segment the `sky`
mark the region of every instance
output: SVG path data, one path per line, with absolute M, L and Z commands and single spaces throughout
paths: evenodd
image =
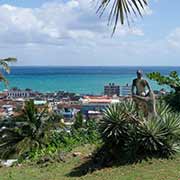
M 123 26 L 118 26 L 116 33 L 111 38 L 112 26 L 107 26 L 107 16 L 106 12 L 100 19 L 96 13 L 97 5 L 94 0 L 0 0 L 0 47 L 1 57 L 16 57 L 19 61 L 14 65 L 47 66 L 137 66 L 141 65 L 148 66 L 180 66 L 180 13 L 179 9 L 180 5 L 180 0 L 173 0 L 170 4 L 170 0 L 149 0 L 149 5 L 144 13 L 144 17 L 135 19 L 129 28 L 127 25 Z

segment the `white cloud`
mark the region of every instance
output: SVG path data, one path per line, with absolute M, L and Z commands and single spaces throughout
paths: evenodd
M 177 28 L 170 33 L 167 38 L 167 40 L 169 44 L 170 47 L 174 49 L 180 50 L 180 27 Z
M 145 40 L 144 31 L 140 28 L 132 26 L 131 28 L 124 26 L 118 26 L 117 31 L 111 39 L 112 27 L 107 26 L 107 16 L 100 18 L 95 14 L 96 10 L 95 5 L 92 0 L 71 0 L 67 1 L 57 0 L 42 4 L 44 5 L 38 8 L 26 8 L 11 6 L 7 4 L 0 6 L 0 46 L 1 56 L 17 56 L 19 65 L 50 65 L 57 65 L 55 64 L 64 65 L 126 65 L 131 62 L 137 65 L 137 62 L 133 59 L 138 57 L 138 62 L 142 62 L 149 54 L 158 54 L 159 46 L 160 48 L 159 42 L 157 43 L 150 40 Z M 149 8 L 147 15 L 152 13 Z
M 65 2 L 59 1 L 46 3 L 38 8 L 25 8 L 17 7 L 6 4 L 0 6 L 0 39 L 1 43 L 18 44 L 34 43 L 41 44 L 49 44 L 60 45 L 65 44 L 72 41 L 80 41 L 84 39 L 93 41 L 98 38 L 110 37 L 111 31 L 112 29 L 107 27 L 105 19 L 100 19 L 95 15 L 95 11 L 92 7 L 92 3 L 91 0 L 72 0 Z M 141 36 L 144 34 L 141 29 L 135 28 L 130 29 L 121 27 L 115 35 L 120 36 L 132 35 Z

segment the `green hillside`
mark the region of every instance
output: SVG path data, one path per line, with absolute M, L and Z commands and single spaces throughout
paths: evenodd
M 160 160 L 155 159 L 131 165 L 120 166 L 116 167 L 106 168 L 99 170 L 83 175 L 83 170 L 76 167 L 81 167 L 81 165 L 88 161 L 88 156 L 95 148 L 91 145 L 86 145 L 86 146 L 75 148 L 66 158 L 66 162 L 57 163 L 53 163 L 46 166 L 26 164 L 18 167 L 6 168 L 0 168 L 0 179 L 3 180 L 72 180 L 78 179 L 95 180 L 153 180 L 176 180 L 180 179 L 180 155 L 173 159 L 166 160 L 158 159 Z M 73 152 L 81 152 L 82 154 L 76 157 L 73 157 Z

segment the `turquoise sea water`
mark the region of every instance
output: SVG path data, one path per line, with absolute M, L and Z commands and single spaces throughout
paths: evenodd
M 52 92 L 61 90 L 78 93 L 83 94 L 103 94 L 103 86 L 108 83 L 113 82 L 120 85 L 131 84 L 132 80 L 136 77 L 136 70 L 141 68 L 144 72 L 144 74 L 149 72 L 158 71 L 165 75 L 172 71 L 177 70 L 180 74 L 180 67 L 13 67 L 10 75 L 6 75 L 10 83 L 9 87 L 18 87 L 23 89 L 28 88 L 42 92 Z M 159 89 L 162 88 L 154 82 L 150 81 L 151 86 L 155 89 Z M 5 88 L 1 84 L 1 89 Z

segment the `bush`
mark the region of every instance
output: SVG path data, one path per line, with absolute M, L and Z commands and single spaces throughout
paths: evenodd
M 172 107 L 174 111 L 180 111 L 180 79 L 178 73 L 176 71 L 172 71 L 168 76 L 165 76 L 159 73 L 160 72 L 155 72 L 147 74 L 147 77 L 151 79 L 152 80 L 156 81 L 159 85 L 164 85 L 168 86 L 171 91 L 170 93 L 162 97 L 163 101 L 164 99 L 168 105 L 169 104 Z
M 99 136 L 97 122 L 94 120 L 90 120 L 82 122 L 82 126 L 72 126 L 70 130 L 70 132 L 65 129 L 67 128 L 61 129 L 60 133 L 59 131 L 56 131 L 52 132 L 51 137 L 50 135 L 48 146 L 44 148 L 38 149 L 34 149 L 31 151 L 29 153 L 28 157 L 33 160 L 37 160 L 45 156 L 54 156 L 57 154 L 55 153 L 64 152 L 68 152 L 72 150 L 75 147 L 80 146 L 78 145 L 89 144 L 87 143 L 93 144 L 99 142 Z
M 52 155 L 59 151 L 69 151 L 75 146 L 84 144 L 89 143 L 95 143 L 99 139 L 98 128 L 96 120 L 92 120 L 84 121 L 82 116 L 80 113 L 76 118 L 76 122 L 70 129 L 70 131 L 67 131 L 67 127 L 59 121 L 60 117 L 54 114 L 49 114 L 46 107 L 42 111 L 38 111 L 37 107 L 35 106 L 33 101 L 27 101 L 24 108 L 22 113 L 19 117 L 6 120 L 1 123 L 0 124 L 1 131 L 0 132 L 0 158 L 5 159 L 13 157 L 20 158 L 21 160 L 28 159 L 37 159 L 46 155 Z M 6 127 L 2 129 L 1 127 Z
M 49 122 L 50 116 L 48 113 L 47 108 L 45 108 L 41 111 L 39 111 L 32 100 L 25 102 L 25 106 L 22 113 L 19 117 L 13 118 L 3 123 L 0 126 L 4 126 L 4 128 L 1 128 L 0 135 L 0 158 L 5 159 L 16 156 L 26 155 L 28 152 L 35 148 L 37 148 L 36 149 L 45 147 L 47 143 L 47 136 L 51 128 L 51 124 Z
M 104 117 L 100 123 L 100 133 L 104 143 L 103 148 L 108 147 L 104 149 L 110 153 L 106 153 L 107 156 L 111 156 L 115 159 L 125 158 L 131 161 L 143 157 L 151 157 L 155 156 L 162 157 L 169 157 L 173 155 L 177 152 L 179 152 L 180 146 L 180 113 L 172 113 L 171 108 L 163 103 L 157 105 L 158 116 L 154 118 L 146 120 L 142 116 L 137 114 L 135 110 L 135 106 L 133 102 L 121 102 L 123 103 L 110 105 L 104 112 Z

